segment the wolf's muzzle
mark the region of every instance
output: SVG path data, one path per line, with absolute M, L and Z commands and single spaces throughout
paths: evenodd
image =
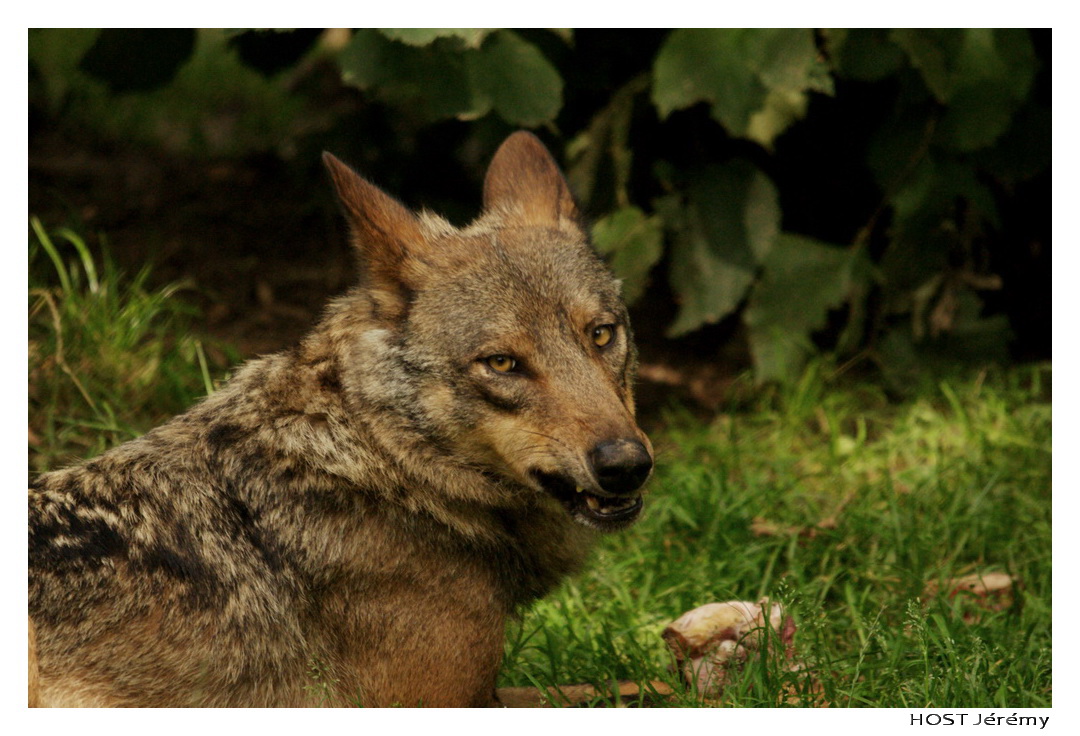
M 629 494 L 639 489 L 648 477 L 653 467 L 653 460 L 649 452 L 640 441 L 628 439 L 617 439 L 602 441 L 594 447 L 589 456 L 593 471 L 603 491 L 613 494 Z

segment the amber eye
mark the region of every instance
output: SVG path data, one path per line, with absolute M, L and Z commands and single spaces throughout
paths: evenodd
M 517 362 L 514 358 L 504 355 L 494 355 L 485 359 L 488 366 L 497 372 L 506 373 L 514 370 L 517 366 Z
M 602 348 L 608 345 L 614 339 L 615 333 L 615 325 L 606 324 L 595 327 L 592 331 L 592 339 L 595 345 Z

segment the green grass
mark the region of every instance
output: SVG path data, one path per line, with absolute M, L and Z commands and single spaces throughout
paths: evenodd
M 617 679 L 678 683 L 660 632 L 686 610 L 711 601 L 771 599 L 784 603 L 798 625 L 795 643 L 806 670 L 790 673 L 778 652 L 751 659 L 722 699 L 732 707 L 825 701 L 833 706 L 1037 708 L 1051 705 L 1051 370 L 1049 366 L 1012 367 L 939 381 L 902 402 L 891 401 L 873 384 L 836 383 L 818 362 L 792 388 L 757 391 L 733 411 L 706 422 L 674 407 L 653 437 L 658 461 L 644 518 L 629 531 L 606 537 L 586 572 L 531 609 L 508 633 L 502 685 L 600 684 Z M 107 257 L 94 260 L 81 237 L 68 230 L 49 235 L 34 221 L 30 247 L 30 470 L 44 470 L 98 452 L 144 431 L 193 402 L 211 386 L 205 350 L 190 334 L 192 312 L 179 297 L 180 286 L 151 290 L 145 271 L 125 279 Z M 974 605 L 966 598 L 927 594 L 927 585 L 963 575 L 998 571 L 1014 576 L 1013 604 L 1000 611 Z M 672 705 L 697 705 L 691 693 Z
M 235 353 L 215 345 L 206 346 L 189 332 L 195 312 L 176 295 L 186 287 L 181 283 L 155 289 L 148 286 L 149 267 L 130 277 L 120 273 L 107 252 L 95 259 L 82 236 L 66 228 L 50 235 L 37 219 L 32 217 L 29 254 L 29 314 L 28 339 L 29 379 L 29 467 L 32 472 L 49 470 L 92 455 L 138 435 L 185 409 L 212 389 L 211 372 L 235 358 Z
M 668 414 L 667 427 L 656 436 L 658 463 L 644 517 L 633 529 L 605 540 L 588 572 L 536 606 L 510 636 L 503 685 L 603 682 L 616 679 L 676 681 L 660 632 L 681 613 L 710 601 L 771 599 L 783 602 L 799 626 L 794 643 L 810 674 L 787 672 L 780 654 L 752 659 L 722 701 L 733 706 L 771 706 L 814 685 L 832 706 L 921 707 L 1039 707 L 1051 705 L 1051 367 L 1017 367 L 942 381 L 913 400 L 893 404 L 873 386 L 831 386 L 818 364 L 793 389 L 762 392 L 752 405 L 704 423 L 677 409 Z M 926 586 L 970 573 L 1004 572 L 1015 578 L 1013 604 L 1000 611 L 972 603 L 971 598 L 928 595 Z M 755 519 L 773 534 L 755 535 Z

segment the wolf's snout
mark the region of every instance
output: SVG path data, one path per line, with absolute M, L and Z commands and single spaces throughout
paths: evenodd
M 636 440 L 618 439 L 604 441 L 596 445 L 590 454 L 590 459 L 595 474 L 602 489 L 607 492 L 615 494 L 629 493 L 635 491 L 644 483 L 652 469 L 653 463 L 651 455 L 642 443 Z

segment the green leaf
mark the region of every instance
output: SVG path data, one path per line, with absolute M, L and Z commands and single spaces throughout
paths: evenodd
M 494 29 L 450 29 L 430 28 L 394 29 L 379 29 L 382 34 L 391 39 L 413 46 L 428 46 L 440 38 L 459 38 L 468 48 L 478 48 L 486 37 Z
M 671 256 L 670 283 L 680 302 L 679 312 L 668 331 L 669 337 L 684 334 L 706 323 L 716 322 L 733 312 L 745 296 L 754 279 L 760 263 L 768 255 L 779 229 L 780 212 L 775 187 L 765 175 L 747 162 L 738 161 L 727 165 L 710 167 L 694 177 L 687 189 L 685 205 L 672 196 L 657 201 L 656 205 L 666 224 L 674 230 Z
M 807 104 L 807 97 L 800 91 L 772 89 L 767 93 L 762 108 L 752 115 L 747 126 L 745 137 L 758 142 L 767 148 L 771 146 L 773 140 L 793 123 L 805 115 Z
M 805 114 L 808 90 L 832 93 L 832 84 L 826 67 L 818 57 L 812 31 L 804 29 L 678 29 L 669 34 L 654 63 L 653 101 L 662 116 L 701 102 L 709 102 L 713 116 L 733 135 L 754 140 L 769 147 L 777 135 Z
M 949 254 L 957 251 L 963 239 L 958 212 L 982 225 L 1000 226 L 1000 219 L 993 193 L 979 178 L 973 166 L 966 162 L 927 157 L 914 170 L 904 186 L 889 199 L 894 211 L 889 243 L 879 262 L 884 281 L 885 310 L 903 312 L 910 309 L 915 291 L 949 268 Z
M 1032 178 L 1047 168 L 1051 162 L 1052 116 L 1050 107 L 1030 101 L 1014 115 L 1010 129 L 991 147 L 976 152 L 974 161 L 979 168 L 991 172 L 994 176 L 1009 182 L 1017 182 Z
M 638 208 L 631 206 L 616 211 L 597 221 L 592 227 L 592 238 L 597 251 L 608 258 L 610 266 L 622 283 L 622 292 L 625 301 L 630 305 L 639 298 L 645 288 L 649 271 L 659 260 L 663 251 L 663 233 L 661 219 L 657 216 L 647 216 Z
M 812 351 L 811 333 L 825 327 L 828 311 L 842 304 L 848 295 L 856 276 L 863 277 L 866 272 L 862 251 L 849 251 L 798 235 L 781 233 L 765 259 L 762 277 L 752 291 L 743 320 L 749 328 L 750 345 L 758 380 L 790 381 L 796 377 Z
M 766 93 L 764 86 L 745 61 L 740 36 L 744 31 L 729 29 L 678 29 L 667 37 L 654 62 L 653 100 L 661 116 L 665 117 L 675 110 L 685 108 L 702 101 L 713 104 L 713 115 L 734 133 L 744 132 L 752 110 L 756 108 Z
M 947 102 L 952 95 L 955 59 L 958 57 L 963 29 L 893 29 L 890 33 L 890 39 L 905 51 L 911 63 L 920 73 L 927 86 L 940 102 Z
M 866 160 L 867 164 L 882 190 L 890 192 L 910 176 L 912 167 L 927 154 L 932 134 L 936 124 L 937 106 L 916 78 L 908 76 L 902 78 L 901 98 L 906 102 L 897 105 L 892 115 L 881 123 L 871 135 Z M 922 92 L 924 99 L 910 100 L 910 92 Z
M 486 32 L 480 48 L 468 48 L 457 35 L 437 35 L 426 45 L 410 45 L 373 30 L 358 30 L 339 56 L 344 81 L 375 93 L 390 104 L 411 107 L 430 119 L 450 118 L 475 119 L 493 110 L 511 124 L 533 127 L 550 121 L 556 116 L 562 104 L 562 78 L 538 49 L 510 31 Z M 413 44 L 419 36 L 406 34 Z
M 994 362 L 1005 363 L 1009 361 L 1009 342 L 1014 337 L 1007 317 L 1003 314 L 983 318 L 984 304 L 977 294 L 966 290 L 957 293 L 956 308 L 950 329 L 934 337 L 927 335 L 917 336 L 912 321 L 899 322 L 883 332 L 874 346 L 875 361 L 881 368 L 886 379 L 902 392 L 910 390 L 924 376 L 943 370 L 955 370 L 958 363 L 981 366 Z
M 994 196 L 988 187 L 981 182 L 974 168 L 968 163 L 956 160 L 927 157 L 920 162 L 905 185 L 891 199 L 894 209 L 894 221 L 898 224 L 925 217 L 938 223 L 951 214 L 958 199 L 968 200 L 981 216 L 995 226 L 1001 225 Z
M 557 70 L 536 47 L 510 31 L 500 30 L 486 38 L 477 56 L 470 56 L 470 76 L 473 83 L 503 119 L 512 124 L 533 127 L 553 120 L 561 108 L 563 81 Z
M 843 76 L 860 81 L 878 81 L 897 73 L 905 64 L 905 54 L 889 37 L 888 29 L 829 29 L 826 33 L 830 52 L 838 73 Z
M 828 68 L 818 56 L 813 31 L 809 29 L 755 29 L 748 37 L 749 64 L 755 69 L 769 89 L 793 91 L 800 90 L 811 90 L 829 94 L 833 94 L 833 87 Z
M 940 139 L 958 151 L 971 151 L 990 145 L 1008 129 L 1012 116 L 1026 98 L 1034 78 L 1037 63 L 1028 31 L 1021 29 L 977 29 L 895 29 L 890 36 L 906 53 L 937 100 L 947 106 L 939 127 Z
M 28 50 L 29 60 L 40 69 L 43 74 L 69 74 L 74 71 L 85 54 L 95 43 L 100 32 L 95 29 L 86 29 L 57 28 L 53 29 L 28 29 Z
M 357 31 L 339 56 L 343 80 L 362 89 L 371 90 L 390 104 L 414 108 L 426 117 L 433 119 L 452 117 L 479 116 L 490 110 L 490 102 L 479 96 L 471 83 L 465 53 L 452 47 L 452 42 L 438 41 L 429 46 L 419 48 L 392 41 L 375 30 L 363 29 Z
M 751 296 L 745 316 L 746 322 L 752 328 L 772 324 L 784 326 L 795 331 L 806 332 L 824 328 L 827 310 L 840 304 L 849 290 L 854 259 L 850 251 L 803 236 L 781 232 L 763 265 L 763 273 Z
M 771 323 L 754 328 L 749 334 L 749 342 L 754 365 L 755 378 L 760 383 L 772 381 L 788 384 L 794 382 L 814 351 L 814 345 L 808 334 Z
M 89 48 L 93 46 L 100 31 L 96 29 L 53 29 L 28 29 L 28 53 L 31 69 L 37 68 L 37 78 L 43 86 L 50 108 L 55 115 L 59 115 L 64 100 L 80 75 L 77 70 L 79 63 Z
M 1012 99 L 995 80 L 980 80 L 956 90 L 939 126 L 940 138 L 953 149 L 962 152 L 974 151 L 992 145 L 1008 129 L 1014 114 L 1022 99 Z

